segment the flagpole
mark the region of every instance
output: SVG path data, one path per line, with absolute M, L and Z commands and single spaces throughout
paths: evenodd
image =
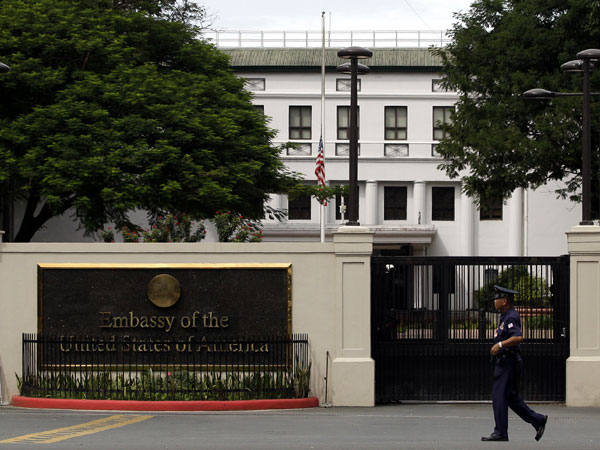
M 323 166 L 324 164 L 325 122 L 325 13 L 323 10 L 322 15 L 322 46 L 321 83 L 321 138 L 323 141 Z M 326 212 L 325 207 L 326 203 L 321 201 L 320 206 L 320 242 L 325 242 L 325 214 Z

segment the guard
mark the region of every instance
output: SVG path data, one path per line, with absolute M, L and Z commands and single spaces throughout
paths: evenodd
M 513 307 L 513 297 L 518 292 L 495 285 L 496 294 L 494 301 L 494 306 L 501 314 L 494 338 L 494 344 L 491 348 L 490 352 L 494 361 L 494 376 L 492 396 L 495 425 L 493 433 L 489 436 L 482 437 L 481 441 L 508 441 L 508 406 L 526 422 L 532 425 L 536 431 L 535 440 L 539 441 L 544 433 L 548 416 L 537 413 L 528 407 L 520 397 L 518 393 L 519 380 L 522 367 L 522 360 L 520 350 L 520 345 L 523 340 L 520 317 L 518 313 Z

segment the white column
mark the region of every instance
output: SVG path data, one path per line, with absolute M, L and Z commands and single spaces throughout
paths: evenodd
M 272 204 L 273 208 L 278 209 L 283 209 L 284 207 L 284 201 L 285 199 L 283 195 L 279 194 L 271 194 L 272 198 Z
M 366 183 L 365 193 L 366 201 L 366 225 L 375 225 L 379 223 L 378 218 L 378 185 L 377 181 L 373 180 L 367 180 Z
M 414 182 L 413 189 L 413 224 L 422 224 L 429 223 L 429 215 L 426 209 L 426 185 L 425 181 L 418 180 Z
M 375 393 L 374 362 L 371 356 L 370 310 L 371 306 L 370 293 L 370 279 L 371 275 L 370 260 L 372 253 L 373 234 L 366 227 L 356 226 L 340 227 L 334 235 L 334 245 L 336 257 L 335 342 L 335 352 L 332 365 L 331 380 L 333 406 L 374 406 Z
M 460 230 L 461 244 L 461 254 L 464 256 L 474 256 L 475 240 L 475 213 L 476 209 L 472 198 L 461 192 L 461 226 Z
M 522 256 L 523 228 L 523 189 L 519 188 L 514 191 L 508 205 L 509 217 L 509 221 L 508 246 L 509 256 Z
M 570 355 L 566 363 L 566 404 L 570 407 L 600 407 L 600 345 L 600 226 L 575 226 L 567 233 L 570 258 L 570 331 Z

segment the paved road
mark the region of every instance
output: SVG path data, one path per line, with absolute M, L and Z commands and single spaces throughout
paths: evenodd
M 490 448 L 520 449 L 600 449 L 600 408 L 567 408 L 561 405 L 532 405 L 534 409 L 550 416 L 546 432 L 540 443 L 535 441 L 533 428 L 511 414 L 509 421 L 510 442 L 486 443 L 480 441 L 480 436 L 491 432 L 493 425 L 491 404 L 400 404 L 365 408 L 319 408 L 302 410 L 206 413 L 146 413 L 92 412 L 49 410 L 31 410 L 8 407 L 0 407 L 0 449 L 38 449 L 43 442 L 42 448 L 99 450 L 110 449 L 322 449 L 458 449 L 462 450 Z

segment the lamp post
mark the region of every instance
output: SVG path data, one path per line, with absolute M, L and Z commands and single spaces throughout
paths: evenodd
M 348 217 L 347 225 L 358 226 L 358 185 L 357 181 L 358 163 L 358 127 L 357 118 L 358 114 L 357 93 L 357 78 L 359 71 L 361 74 L 368 73 L 369 69 L 367 66 L 358 63 L 358 59 L 364 59 L 372 57 L 372 51 L 359 47 L 348 47 L 338 51 L 338 57 L 350 59 L 350 63 L 346 63 L 337 67 L 338 72 L 351 75 L 351 94 L 350 115 L 349 138 L 349 194 Z
M 12 232 L 13 234 L 12 225 L 12 205 L 9 206 L 10 199 L 7 191 L 0 200 L 1 201 L 2 209 L 0 212 L 2 216 L 2 221 L 1 225 L 3 229 L 0 233 L 0 242 L 2 242 L 3 235 L 5 235 L 7 228 L 9 232 L 7 236 L 8 240 L 12 242 Z M 8 73 L 11 69 L 7 64 L 0 62 L 0 73 Z M 10 187 L 10 182 L 8 186 Z
M 583 96 L 583 121 L 582 126 L 583 130 L 582 149 L 582 219 L 579 225 L 593 225 L 591 214 L 591 142 L 590 115 L 590 101 L 591 95 L 597 95 L 590 92 L 590 73 L 594 66 L 592 61 L 596 61 L 600 60 L 600 49 L 588 49 L 577 53 L 577 60 L 570 61 L 561 65 L 561 70 L 565 72 L 583 72 L 583 93 L 563 93 L 548 91 L 541 89 L 534 89 L 524 92 L 525 98 L 545 99 L 563 96 Z

